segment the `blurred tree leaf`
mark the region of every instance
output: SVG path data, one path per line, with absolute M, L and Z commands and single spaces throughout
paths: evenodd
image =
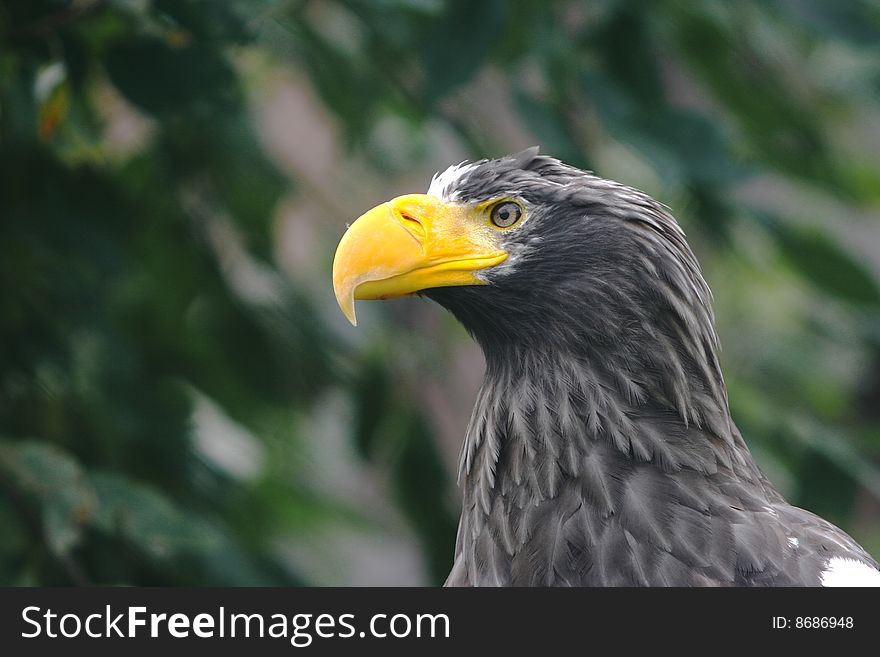
M 377 104 L 381 97 L 382 83 L 365 62 L 361 62 L 348 56 L 335 45 L 330 43 L 305 22 L 286 19 L 283 23 L 293 36 L 295 47 L 318 92 L 324 101 L 341 120 L 349 139 L 363 135 L 374 118 Z
M 442 583 L 448 574 L 455 536 L 456 522 L 446 503 L 448 477 L 432 436 L 432 430 L 416 400 L 399 389 L 387 367 L 385 349 L 369 353 L 352 384 L 356 407 L 352 438 L 362 457 L 369 462 L 383 464 L 389 467 L 396 500 L 420 540 L 429 562 L 432 578 L 435 583 Z
M 154 559 L 164 559 L 197 549 L 211 548 L 210 535 L 202 531 L 198 523 L 177 508 L 169 499 L 157 491 L 115 473 L 96 471 L 91 477 L 99 504 L 94 525 L 103 532 L 122 537 Z
M 393 482 L 398 502 L 419 536 L 429 560 L 430 570 L 434 583 L 439 584 L 444 581 L 451 567 L 451 560 L 454 553 L 456 521 L 446 505 L 447 475 L 438 454 L 428 426 L 421 414 L 416 412 L 409 414 L 400 425 L 400 445 L 394 469 Z
M 825 132 L 817 117 L 821 100 L 816 89 L 805 89 L 803 85 L 796 87 L 778 60 L 765 54 L 754 42 L 745 12 L 737 12 L 731 4 L 724 13 L 704 12 L 694 6 L 677 5 L 672 25 L 674 42 L 689 65 L 733 117 L 749 139 L 749 145 L 755 156 L 763 159 L 791 175 L 807 180 L 842 194 L 855 193 L 834 167 Z
M 38 123 L 38 132 L 40 137 L 45 140 L 51 139 L 55 134 L 59 126 L 66 116 L 69 109 L 70 101 L 69 87 L 66 82 L 66 73 L 64 67 L 59 63 L 55 63 L 42 71 L 36 82 L 38 99 L 40 103 L 40 109 Z
M 352 391 L 355 401 L 354 442 L 361 456 L 368 460 L 376 457 L 377 446 L 382 441 L 379 434 L 383 426 L 383 419 L 389 410 L 390 402 L 392 398 L 390 388 L 392 384 L 383 351 L 375 354 L 368 354 L 365 363 L 358 368 Z
M 243 12 L 235 10 L 235 2 L 214 2 L 210 0 L 153 0 L 154 9 L 174 21 L 177 26 L 198 39 L 216 41 L 222 43 L 244 44 L 250 41 L 252 36 L 246 28 Z
M 684 164 L 684 174 L 694 181 L 711 184 L 730 184 L 739 180 L 745 175 L 746 169 L 733 158 L 727 141 L 716 123 L 712 122 L 703 116 L 690 111 L 669 108 L 661 111 L 648 112 L 641 117 L 638 126 L 648 138 L 672 155 L 671 159 Z
M 444 12 L 435 20 L 421 37 L 419 54 L 424 68 L 424 96 L 430 104 L 469 80 L 474 76 L 490 53 L 503 28 L 506 15 L 506 5 L 499 0 L 486 0 L 475 3 L 468 0 L 448 0 L 444 6 Z
M 844 39 L 856 46 L 874 48 L 880 47 L 880 11 L 875 3 L 863 0 L 852 0 L 848 2 L 838 2 L 834 0 L 783 0 L 778 3 L 778 8 L 824 35 Z
M 798 504 L 836 524 L 844 524 L 855 502 L 858 489 L 858 484 L 852 477 L 849 471 L 839 466 L 832 460 L 818 452 L 811 452 L 806 458 L 800 471 L 799 488 L 795 494 Z
M 590 100 L 611 135 L 620 141 L 631 145 L 650 159 L 657 169 L 668 179 L 674 180 L 684 178 L 696 183 L 716 185 L 730 184 L 739 180 L 748 172 L 747 167 L 735 158 L 726 137 L 716 123 L 692 111 L 666 106 L 658 99 L 649 106 L 643 106 L 605 75 L 594 70 L 582 73 L 580 80 L 585 97 Z
M 789 264 L 806 279 L 830 296 L 861 305 L 865 305 L 876 308 L 880 307 L 880 288 L 871 273 L 826 234 L 816 229 L 796 227 L 767 215 L 762 215 L 762 221 L 775 237 L 776 243 Z
M 3 440 L 0 444 L 0 472 L 19 493 L 37 502 L 45 541 L 51 552 L 57 556 L 63 556 L 81 542 L 83 529 L 91 520 L 96 508 L 96 494 L 82 469 L 71 457 L 56 447 L 35 441 L 11 442 Z
M 174 46 L 154 36 L 134 39 L 128 38 L 117 43 L 107 51 L 104 62 L 113 83 L 129 100 L 149 113 L 171 116 L 185 112 L 198 120 L 213 118 L 220 112 L 227 111 L 238 106 L 240 99 L 233 72 L 221 54 L 202 43 L 192 42 Z
M 553 107 L 522 90 L 515 90 L 514 95 L 517 110 L 528 127 L 539 141 L 542 151 L 546 153 L 551 153 L 556 157 L 574 165 L 589 168 L 587 160 L 574 143 L 566 131 L 559 112 Z
M 3 584 L 22 585 L 35 584 L 39 581 L 26 581 L 30 574 L 28 566 L 28 562 L 33 552 L 32 547 L 33 538 L 29 533 L 23 520 L 8 495 L 0 495 L 0 525 L 3 529 L 3 539 L 0 543 L 0 580 Z
M 604 21 L 587 35 L 588 44 L 597 51 L 601 58 L 601 67 L 617 84 L 626 89 L 633 101 L 640 104 L 665 104 L 665 88 L 661 80 L 659 54 L 645 23 L 648 15 L 636 3 L 612 3 L 612 10 Z

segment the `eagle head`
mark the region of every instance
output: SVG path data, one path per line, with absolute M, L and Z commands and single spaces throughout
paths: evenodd
M 383 299 L 416 294 L 428 296 L 452 312 L 481 345 L 490 368 L 555 357 L 589 360 L 592 368 L 618 379 L 626 372 L 630 380 L 616 384 L 629 396 L 636 387 L 653 389 L 683 415 L 702 414 L 694 402 L 698 397 L 726 416 L 726 396 L 716 353 L 718 344 L 707 285 L 681 228 L 662 205 L 644 193 L 545 156 L 533 148 L 511 156 L 451 166 L 434 177 L 426 194 L 402 195 L 367 212 L 353 224 L 341 239 L 334 262 L 333 281 L 338 303 L 353 324 L 355 299 Z

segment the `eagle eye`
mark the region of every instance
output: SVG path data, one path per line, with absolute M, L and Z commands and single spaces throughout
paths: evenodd
M 492 207 L 490 214 L 490 220 L 496 227 L 503 228 L 509 228 L 518 222 L 521 218 L 523 214 L 523 209 L 518 203 L 511 201 L 503 201 Z

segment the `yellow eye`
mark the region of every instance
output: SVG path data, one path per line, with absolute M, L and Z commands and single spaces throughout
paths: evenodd
M 511 201 L 504 201 L 495 205 L 491 210 L 490 215 L 490 219 L 493 224 L 500 228 L 509 228 L 518 222 L 522 217 L 523 213 L 523 209 L 518 203 Z

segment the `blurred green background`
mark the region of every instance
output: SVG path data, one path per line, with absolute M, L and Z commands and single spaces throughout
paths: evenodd
M 483 368 L 479 351 L 444 311 L 419 299 L 359 305 L 360 329 L 352 329 L 336 307 L 329 277 L 334 248 L 347 223 L 370 207 L 402 192 L 425 191 L 432 172 L 467 158 L 497 156 L 539 143 L 543 152 L 640 188 L 674 208 L 713 287 L 733 415 L 764 469 L 790 500 L 833 520 L 880 557 L 880 8 L 875 2 L 811 0 L 717 2 L 386 0 L 0 0 L 0 584 L 286 585 L 442 583 L 451 563 L 458 504 L 454 473 L 458 450 Z

